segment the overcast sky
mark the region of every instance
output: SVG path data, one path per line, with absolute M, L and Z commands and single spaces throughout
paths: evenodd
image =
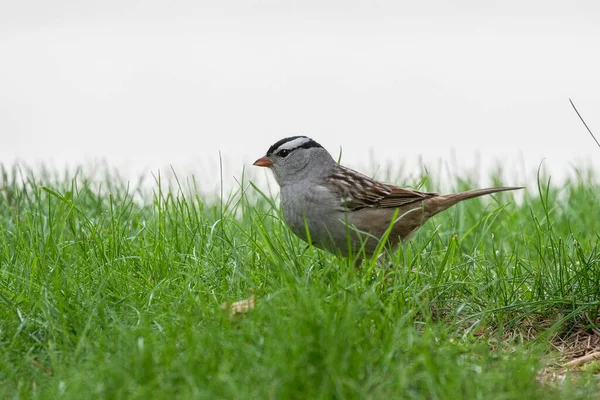
M 103 159 L 131 174 L 147 173 L 172 165 L 183 174 L 196 174 L 210 185 L 218 181 L 218 158 L 221 151 L 228 177 L 237 176 L 279 138 L 297 134 L 309 135 L 336 154 L 342 145 L 345 164 L 373 174 L 377 166 L 397 166 L 409 171 L 421 159 L 432 168 L 442 162 L 459 171 L 488 168 L 498 162 L 511 171 L 533 173 L 542 160 L 552 174 L 563 177 L 573 163 L 598 163 L 600 152 L 567 102 L 572 98 L 592 129 L 600 136 L 600 3 L 596 1 L 257 1 L 3 1 L 0 6 L 0 162 L 6 165 L 18 160 L 59 166 Z

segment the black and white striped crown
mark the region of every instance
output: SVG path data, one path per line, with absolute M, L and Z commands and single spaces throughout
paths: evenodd
M 270 147 L 267 153 L 267 156 L 273 155 L 278 153 L 283 150 L 290 152 L 299 148 L 309 149 L 308 148 L 316 147 L 323 148 L 320 144 L 308 137 L 304 136 L 294 136 L 282 139 L 277 142 Z

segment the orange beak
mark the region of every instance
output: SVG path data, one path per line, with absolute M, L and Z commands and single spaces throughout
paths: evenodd
M 262 156 L 264 157 L 260 158 L 253 163 L 254 166 L 267 167 L 271 167 L 273 164 L 272 160 L 268 157 L 266 156 Z

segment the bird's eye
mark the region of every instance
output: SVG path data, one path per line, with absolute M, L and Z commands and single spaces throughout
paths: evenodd
M 290 150 L 286 149 L 282 149 L 278 154 L 279 156 L 283 158 L 287 157 L 290 153 Z

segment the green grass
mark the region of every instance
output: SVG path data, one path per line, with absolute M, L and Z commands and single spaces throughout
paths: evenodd
M 430 220 L 409 244 L 395 252 L 387 269 L 351 268 L 352 262 L 308 247 L 289 232 L 279 217 L 278 202 L 243 180 L 237 192 L 209 199 L 200 197 L 194 182 L 179 182 L 170 191 L 159 181 L 149 190 L 129 187 L 113 173 L 93 181 L 80 171 L 73 177 L 4 168 L 0 182 L 0 398 L 368 398 L 457 399 L 590 398 L 600 390 L 592 368 L 583 373 L 569 374 L 563 383 L 540 383 L 538 376 L 543 369 L 566 359 L 550 344 L 575 332 L 589 333 L 598 327 L 600 300 L 600 183 L 595 175 L 585 172 L 557 187 L 542 179 L 538 187 L 529 187 L 522 202 L 514 202 L 512 192 L 466 202 Z M 253 288 L 257 308 L 231 322 L 220 304 L 248 298 Z M 456 189 L 475 186 L 461 181 Z

